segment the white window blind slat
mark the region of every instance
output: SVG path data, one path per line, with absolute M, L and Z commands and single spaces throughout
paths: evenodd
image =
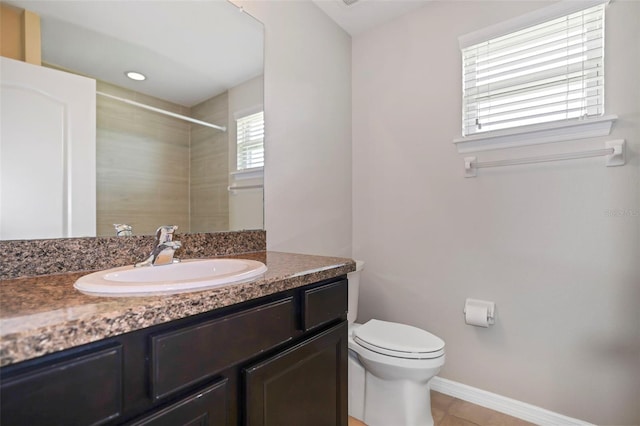
M 513 69 L 519 67 L 527 67 L 538 63 L 567 58 L 567 54 L 580 56 L 584 54 L 585 50 L 593 55 L 598 53 L 598 50 L 602 48 L 602 38 L 588 39 L 585 43 L 584 35 L 579 35 L 563 40 L 557 40 L 549 44 L 538 50 L 530 50 L 526 52 L 519 52 L 506 56 L 504 56 L 489 63 L 485 62 L 473 65 L 469 65 L 469 72 L 486 76 L 495 74 L 499 72 L 503 72 L 507 69 Z
M 584 15 L 564 17 L 547 23 L 525 29 L 518 32 L 501 37 L 491 39 L 491 47 L 492 53 L 489 59 L 495 58 L 511 52 L 531 48 L 535 48 L 551 41 L 565 38 L 569 35 L 587 33 L 597 30 L 602 27 L 602 22 L 596 10 L 592 13 L 586 12 Z M 467 48 L 463 54 L 465 59 L 470 59 L 478 54 L 479 49 L 485 48 L 484 43 L 479 43 L 474 46 L 477 50 Z
M 589 61 L 583 63 L 567 64 L 553 68 L 540 71 L 535 75 L 529 74 L 514 76 L 510 79 L 486 83 L 467 89 L 468 85 L 464 85 L 467 93 L 466 101 L 471 101 L 482 98 L 489 100 L 493 98 L 495 93 L 504 95 L 510 92 L 524 91 L 530 88 L 541 86 L 543 81 L 548 82 L 554 81 L 559 82 L 579 81 L 584 82 L 588 80 L 603 76 L 602 68 L 597 66 L 593 67 L 593 63 Z
M 537 98 L 543 98 L 547 96 L 562 93 L 566 93 L 571 94 L 586 91 L 587 97 L 591 91 L 602 89 L 603 76 L 595 76 L 591 78 L 574 77 L 570 77 L 562 79 L 557 78 L 553 79 L 547 79 L 535 85 L 529 84 L 513 90 L 507 90 L 495 91 L 491 97 L 485 97 L 481 96 L 475 97 L 473 101 L 467 103 L 466 107 L 469 114 L 474 110 L 503 105 L 509 103 L 514 103 L 522 101 L 526 101 Z M 489 99 L 492 103 L 486 103 Z
M 463 136 L 484 132 L 546 122 L 601 115 L 604 113 L 604 80 L 603 76 L 604 38 L 604 4 L 482 42 L 463 49 Z
M 499 114 L 503 112 L 523 110 L 523 109 L 533 107 L 542 107 L 545 105 L 550 105 L 562 102 L 579 100 L 585 98 L 590 105 L 592 100 L 597 103 L 600 98 L 600 94 L 598 90 L 589 91 L 586 96 L 583 96 L 584 90 L 581 88 L 566 92 L 563 90 L 550 91 L 551 93 L 547 95 L 528 98 L 519 98 L 513 101 L 508 99 L 501 103 L 495 103 L 493 107 L 478 107 L 473 109 L 469 109 L 469 118 L 473 120 L 479 117 L 485 117 L 491 114 Z
M 608 4 L 610 0 L 588 0 L 570 1 L 559 1 L 547 6 L 522 15 L 481 29 L 458 37 L 460 49 L 464 49 L 470 46 L 475 45 L 490 39 L 493 39 L 520 31 L 537 25 L 546 23 L 558 18 L 563 17 L 603 4 Z
M 528 98 L 535 97 L 538 92 L 546 93 L 548 90 L 552 90 L 557 87 L 559 90 L 563 90 L 568 84 L 572 89 L 576 83 L 582 88 L 585 84 L 588 88 L 603 87 L 603 82 L 604 76 L 595 74 L 584 76 L 582 72 L 566 75 L 562 75 L 511 87 L 507 87 L 503 89 L 494 90 L 489 94 L 480 94 L 467 103 L 467 108 L 469 111 L 474 108 L 478 108 L 477 104 L 489 100 L 493 102 L 502 103 L 506 99 L 514 98 L 516 100 L 525 96 Z
M 546 115 L 555 115 L 560 112 L 565 111 L 569 112 L 576 111 L 585 107 L 585 103 L 581 97 L 577 99 L 564 99 L 551 103 L 545 103 L 524 108 L 503 110 L 502 112 L 492 114 L 491 125 L 506 122 L 512 121 L 519 118 L 535 117 L 542 117 Z M 467 126 L 475 125 L 475 119 L 469 119 L 466 123 Z M 479 118 L 482 123 L 485 116 L 480 115 Z M 597 106 L 597 103 L 590 106 Z
M 259 112 L 236 119 L 237 134 L 237 170 L 244 170 L 264 166 L 264 111 Z
M 547 62 L 529 63 L 519 67 L 509 69 L 507 65 L 491 74 L 477 73 L 475 78 L 464 82 L 466 86 L 478 87 L 484 85 L 492 84 L 494 88 L 510 86 L 519 81 L 535 81 L 543 76 L 564 75 L 572 71 L 579 70 L 585 72 L 592 70 L 601 68 L 601 58 L 592 56 L 596 53 L 592 50 L 584 51 L 574 53 L 567 51 L 563 58 L 550 58 Z

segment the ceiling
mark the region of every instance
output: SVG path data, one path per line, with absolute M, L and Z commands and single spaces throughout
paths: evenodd
M 227 1 L 123 1 L 103 0 L 81 1 L 55 0 L 7 0 L 8 4 L 37 13 L 41 17 L 44 62 L 77 72 L 133 90 L 189 107 L 219 94 L 230 88 L 263 73 L 263 25 Z M 342 0 L 311 0 L 348 33 L 353 36 L 424 6 L 429 0 L 357 0 L 349 6 Z M 124 72 L 133 70 L 141 72 L 149 77 L 143 82 L 134 82 L 124 77 Z
M 344 0 L 311 0 L 348 33 L 353 37 L 376 26 L 392 20 L 405 14 L 422 7 L 432 0 L 357 0 L 353 3 L 354 0 L 346 0 L 352 5 L 347 5 Z
M 70 70 L 188 107 L 195 105 L 263 73 L 263 25 L 228 1 L 118 1 L 8 0 L 8 4 L 37 13 L 41 19 L 43 62 Z M 125 77 L 124 72 L 140 71 L 148 77 L 144 82 L 135 82 Z

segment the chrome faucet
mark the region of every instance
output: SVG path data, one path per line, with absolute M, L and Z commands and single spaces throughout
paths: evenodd
M 132 226 L 127 224 L 113 224 L 115 228 L 116 232 L 116 236 L 132 236 Z
M 173 241 L 173 235 L 178 226 L 162 226 L 157 229 L 154 247 L 149 257 L 145 260 L 134 265 L 136 267 L 165 265 L 179 262 L 179 259 L 174 259 L 174 254 L 177 249 L 181 248 L 181 242 L 177 241 Z

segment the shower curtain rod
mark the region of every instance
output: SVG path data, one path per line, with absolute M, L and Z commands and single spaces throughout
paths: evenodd
M 228 129 L 224 126 L 220 126 L 186 116 L 168 111 L 141 103 L 127 99 L 105 93 L 104 92 L 96 91 L 96 94 L 112 99 L 123 102 L 127 104 L 135 106 L 169 116 L 193 123 L 219 130 L 224 132 Z

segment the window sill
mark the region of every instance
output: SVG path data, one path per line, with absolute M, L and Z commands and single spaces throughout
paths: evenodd
M 546 123 L 522 127 L 517 129 L 508 129 L 454 139 L 454 143 L 459 153 L 464 153 L 523 146 L 541 144 L 609 135 L 613 122 L 618 118 L 615 114 L 601 117 L 589 119 L 579 119 L 557 123 Z
M 257 167 L 255 168 L 235 171 L 230 173 L 232 177 L 236 180 L 242 180 L 249 179 L 262 178 L 264 173 L 264 167 Z

